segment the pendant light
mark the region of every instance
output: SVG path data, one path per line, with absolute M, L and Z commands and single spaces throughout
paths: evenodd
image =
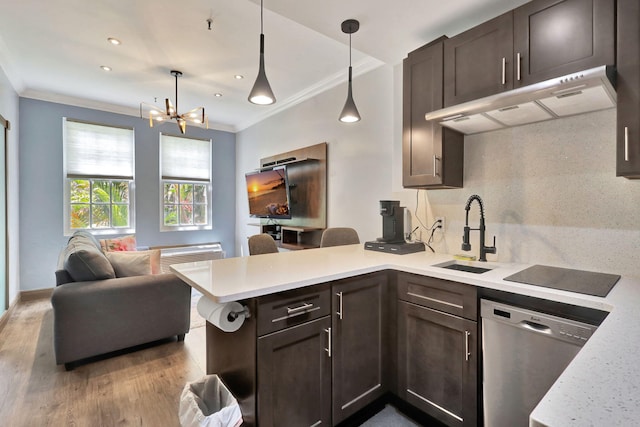
M 266 105 L 273 104 L 276 100 L 265 73 L 264 60 L 264 45 L 263 22 L 263 1 L 261 0 L 261 11 L 260 20 L 261 24 L 260 43 L 259 69 L 257 78 L 249 95 L 248 100 L 252 103 L 262 105 Z
M 343 109 L 340 115 L 339 119 L 341 122 L 350 123 L 359 121 L 361 118 L 358 111 L 352 96 L 352 76 L 351 53 L 351 35 L 359 30 L 359 22 L 354 19 L 348 19 L 343 22 L 341 27 L 343 32 L 349 35 L 349 58 L 348 81 L 348 92 L 346 101 Z

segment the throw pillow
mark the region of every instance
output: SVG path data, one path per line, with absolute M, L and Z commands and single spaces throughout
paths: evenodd
M 150 251 L 151 257 L 151 266 L 152 274 L 158 274 L 162 273 L 161 268 L 161 251 L 160 249 L 157 249 L 153 250 L 148 250 L 149 253 Z
M 69 240 L 69 242 L 64 250 L 64 260 L 63 264 L 64 268 L 69 274 L 74 281 L 89 281 L 107 279 L 116 277 L 115 272 L 109 261 L 92 240 L 85 235 L 81 234 L 75 234 Z
M 136 251 L 136 240 L 135 235 L 129 235 L 121 237 L 110 239 L 100 239 L 100 245 L 103 252 L 122 251 Z
M 159 273 L 160 267 L 160 250 L 151 250 L 147 251 L 134 251 L 106 252 L 105 255 L 110 262 L 114 269 L 117 277 L 124 277 L 146 275 Z

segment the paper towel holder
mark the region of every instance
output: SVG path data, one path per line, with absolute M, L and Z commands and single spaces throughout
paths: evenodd
M 236 320 L 240 315 L 244 315 L 246 319 L 251 317 L 250 311 L 248 306 L 244 305 L 242 311 L 232 311 L 228 314 L 227 319 L 227 320 L 231 322 Z

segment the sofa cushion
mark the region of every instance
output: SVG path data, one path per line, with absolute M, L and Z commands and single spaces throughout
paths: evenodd
M 116 238 L 108 239 L 101 239 L 99 244 L 103 252 L 122 251 L 136 251 L 136 239 L 135 235 L 129 235 Z
M 160 250 L 149 250 L 146 251 L 105 252 L 105 254 L 115 271 L 117 277 L 122 277 L 137 276 L 151 274 L 156 274 L 160 272 Z
M 88 231 L 82 230 L 76 232 L 69 238 L 68 242 L 75 241 L 94 245 L 97 249 L 101 249 L 100 243 L 94 235 Z
M 90 233 L 84 232 L 76 232 L 70 239 L 64 251 L 64 268 L 69 274 L 74 281 L 88 281 L 115 278 L 115 272 L 109 261 L 100 249 L 99 243 Z

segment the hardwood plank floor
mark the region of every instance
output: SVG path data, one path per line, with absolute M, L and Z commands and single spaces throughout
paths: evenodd
M 0 425 L 13 427 L 54 426 L 139 426 L 168 427 L 179 426 L 178 411 L 180 393 L 187 382 L 196 380 L 205 374 L 205 327 L 192 328 L 183 344 L 173 340 L 145 349 L 81 365 L 69 372 L 56 365 L 53 350 L 53 314 L 49 299 L 19 303 L 0 335 Z

